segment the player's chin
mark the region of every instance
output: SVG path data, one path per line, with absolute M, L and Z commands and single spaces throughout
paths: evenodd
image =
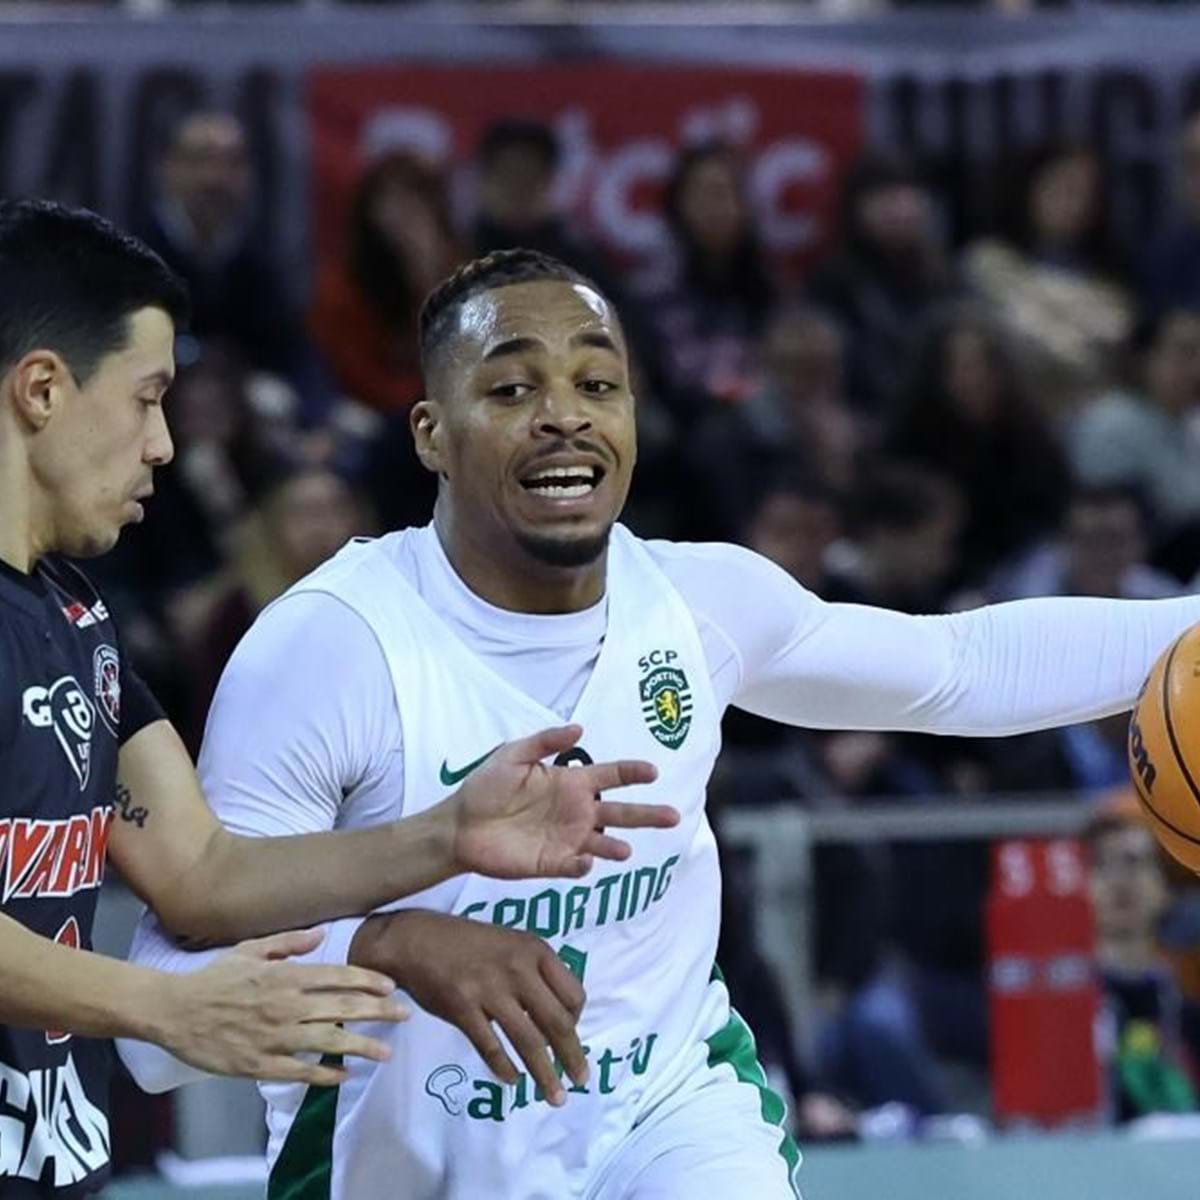
M 566 568 L 577 568 L 591 565 L 603 556 L 607 548 L 612 524 L 611 520 L 606 526 L 575 528 L 519 527 L 515 529 L 516 540 L 530 557 L 547 566 Z

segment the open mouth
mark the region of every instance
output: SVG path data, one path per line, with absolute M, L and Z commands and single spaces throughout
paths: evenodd
M 563 500 L 579 499 L 588 495 L 599 486 L 605 475 L 605 469 L 599 465 L 544 466 L 521 478 L 520 483 L 528 491 L 548 499 Z

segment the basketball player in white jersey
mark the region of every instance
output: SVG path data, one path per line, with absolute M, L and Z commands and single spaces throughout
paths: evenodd
M 405 1027 L 369 1031 L 392 1042 L 390 1062 L 356 1064 L 336 1091 L 267 1084 L 272 1200 L 696 1200 L 716 1196 L 778 1200 L 793 1196 L 799 1155 L 714 963 L 721 882 L 704 800 L 727 705 L 800 726 L 994 736 L 1095 718 L 1128 707 L 1155 656 L 1200 615 L 1200 601 L 1033 600 L 950 616 L 922 617 L 822 602 L 769 562 L 740 547 L 643 542 L 618 524 L 637 451 L 625 342 L 615 313 L 593 285 L 563 265 L 528 251 L 503 251 L 463 267 L 428 298 L 420 326 L 427 395 L 411 416 L 419 455 L 440 481 L 433 524 L 350 546 L 270 607 L 240 645 L 217 692 L 200 767 L 215 810 L 241 833 L 364 827 L 428 809 L 502 743 L 565 719 L 579 726 L 557 745 L 559 763 L 638 757 L 659 769 L 643 796 L 680 811 L 677 827 L 630 833 L 631 858 L 568 884 L 456 877 L 370 918 L 335 923 L 321 953 L 386 972 L 418 1007 Z M 160 1051 L 131 1044 L 125 1058 L 144 1085 L 166 1088 L 188 1076 Z M 179 952 L 146 925 L 134 949 L 141 962 L 182 970 L 205 960 Z M 481 929 L 507 934 L 511 947 L 499 958 L 476 945 Z M 568 969 L 587 992 L 575 1029 L 577 999 L 563 980 Z

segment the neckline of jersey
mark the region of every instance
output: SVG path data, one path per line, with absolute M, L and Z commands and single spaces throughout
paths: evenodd
M 566 646 L 595 642 L 603 638 L 607 623 L 608 593 L 592 606 L 576 612 L 549 614 L 531 614 L 504 609 L 492 604 L 474 592 L 458 574 L 445 551 L 432 523 L 419 530 L 418 545 L 427 549 L 423 556 L 431 569 L 429 582 L 446 605 L 441 614 L 480 633 L 496 635 L 505 640 L 518 640 L 541 645 Z

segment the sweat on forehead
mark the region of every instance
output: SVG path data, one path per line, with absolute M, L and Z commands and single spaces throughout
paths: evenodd
M 623 352 L 623 336 L 616 312 L 599 291 L 585 284 L 564 280 L 541 280 L 504 285 L 475 293 L 455 305 L 448 321 L 423 348 L 427 371 L 448 351 L 456 351 L 470 359 L 487 359 L 530 349 L 536 343 L 582 345 Z

